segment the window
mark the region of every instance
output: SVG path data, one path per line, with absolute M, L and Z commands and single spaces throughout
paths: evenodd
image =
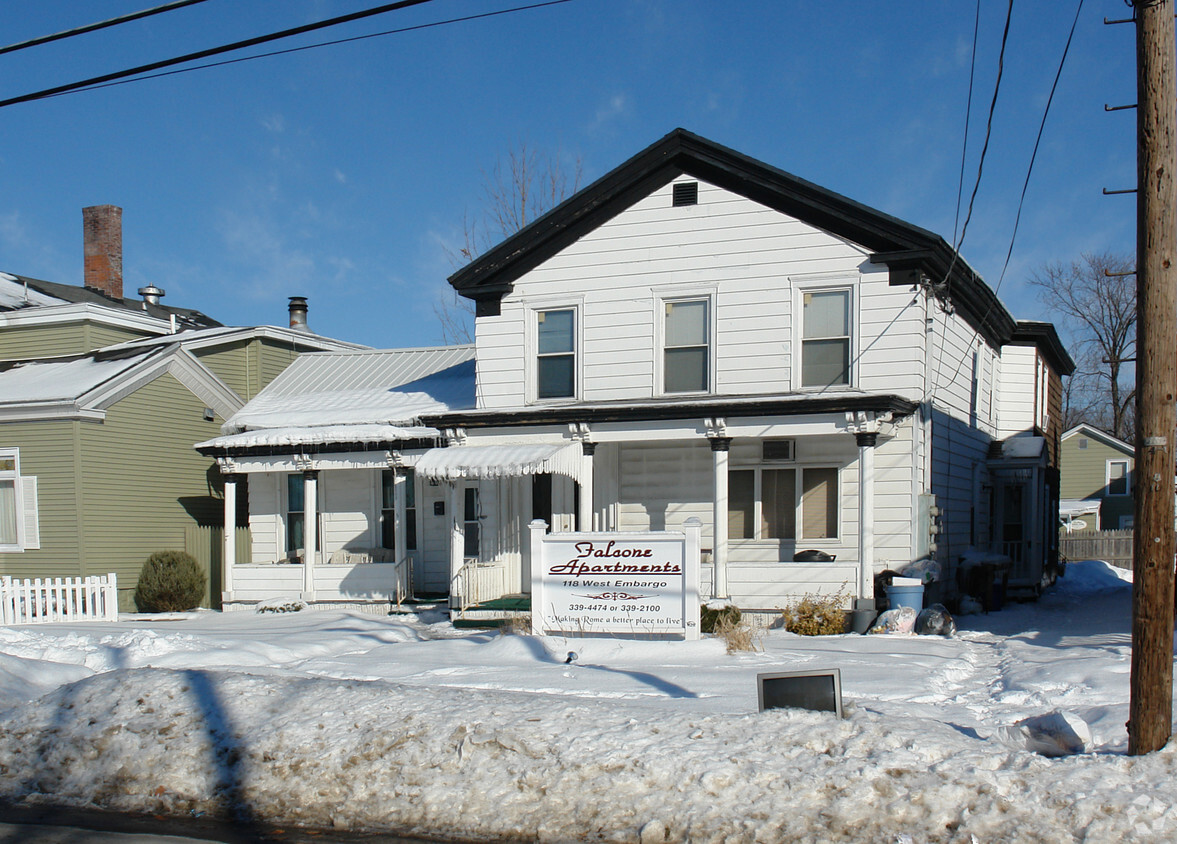
M 1086 450 L 1088 447 L 1088 438 L 1078 438 L 1078 449 L 1082 450 Z
M 838 537 L 838 470 L 833 467 L 806 467 L 801 469 L 761 468 L 732 470 L 729 474 L 729 535 L 731 539 L 789 540 L 832 539 Z
M 570 309 L 537 311 L 537 355 L 536 394 L 539 399 L 575 397 L 575 309 Z
M 664 302 L 664 333 L 663 387 L 665 393 L 704 392 L 709 387 L 708 362 L 709 355 L 708 338 L 708 299 Z
M 391 470 L 384 470 L 382 474 L 381 509 L 381 547 L 388 549 L 395 549 L 395 473 Z M 415 491 L 415 475 L 413 469 L 403 469 L 402 473 L 405 479 L 405 512 L 404 516 L 405 546 L 406 551 L 417 551 Z
M 824 387 L 850 384 L 850 347 L 851 343 L 850 290 L 828 290 L 824 291 L 807 291 L 802 294 L 801 386 L 806 387 Z
M 19 449 L 0 449 L 0 552 L 15 552 L 40 548 L 37 504 L 37 477 L 20 475 Z
M 304 498 L 304 479 L 301 473 L 287 474 L 287 508 L 286 531 L 286 547 L 288 554 L 304 547 L 304 513 L 305 509 Z
M 1129 479 L 1128 460 L 1108 460 L 1106 466 L 1106 495 L 1111 496 L 1124 496 L 1129 494 Z

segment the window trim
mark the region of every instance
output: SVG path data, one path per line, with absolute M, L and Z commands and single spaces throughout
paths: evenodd
M 538 300 L 526 303 L 526 368 L 525 377 L 526 401 L 530 404 L 544 404 L 563 403 L 580 400 L 583 386 L 583 318 L 584 308 L 582 299 L 561 298 L 553 300 Z M 539 314 L 554 311 L 573 311 L 572 361 L 573 365 L 572 395 L 540 398 L 539 393 Z
M 40 548 L 40 537 L 37 486 L 37 477 L 21 474 L 20 449 L 15 447 L 0 448 L 0 458 L 11 458 L 13 462 L 13 469 L 0 469 L 0 480 L 12 480 L 15 530 L 15 543 L 0 544 L 0 553 L 19 553 Z
M 766 462 L 734 464 L 729 467 L 729 474 L 740 471 L 753 471 L 753 502 L 752 521 L 755 535 L 751 537 L 738 537 L 729 534 L 729 543 L 742 543 L 841 543 L 845 534 L 845 527 L 843 523 L 843 498 L 844 484 L 841 465 L 826 461 L 810 463 L 788 463 L 772 461 Z M 768 537 L 760 535 L 763 522 L 763 482 L 762 475 L 763 471 L 790 471 L 794 473 L 794 537 Z M 834 471 L 836 510 L 834 520 L 835 535 L 824 537 L 808 537 L 803 535 L 804 525 L 804 471 L 820 469 Z M 729 496 L 728 509 L 729 520 L 731 512 L 731 502 Z
M 674 294 L 655 294 L 655 325 L 656 347 L 655 358 L 658 394 L 672 396 L 708 395 L 715 392 L 715 368 L 716 363 L 715 340 L 716 331 L 715 308 L 715 297 L 712 290 L 693 293 L 680 291 Z M 704 324 L 706 333 L 704 358 L 706 370 L 704 389 L 698 390 L 668 391 L 666 387 L 666 311 L 669 306 L 703 301 L 706 310 Z M 697 348 L 697 346 L 677 346 L 672 348 Z
M 859 381 L 857 355 L 860 331 L 858 308 L 857 284 L 843 275 L 839 276 L 805 281 L 794 281 L 794 313 L 792 323 L 794 341 L 792 370 L 796 390 L 815 392 L 855 388 Z M 848 327 L 846 383 L 804 385 L 804 348 L 806 341 L 804 334 L 804 301 L 807 294 L 829 293 L 844 292 L 848 295 L 847 310 Z M 814 340 L 823 338 L 808 338 Z
M 1105 461 L 1105 497 L 1114 498 L 1122 498 L 1130 496 L 1132 492 L 1132 485 L 1131 480 L 1132 470 L 1129 459 L 1118 459 L 1110 458 Z M 1124 465 L 1124 472 L 1123 479 L 1125 488 L 1124 492 L 1115 493 L 1111 491 L 1112 477 L 1112 465 Z M 1121 479 L 1116 478 L 1117 481 Z

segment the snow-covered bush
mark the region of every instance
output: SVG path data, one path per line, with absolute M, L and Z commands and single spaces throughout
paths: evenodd
M 298 599 L 286 599 L 276 598 L 260 602 L 255 608 L 256 613 L 285 613 L 298 612 L 307 608 L 307 604 L 303 601 Z
M 734 605 L 710 606 L 705 604 L 701 607 L 700 618 L 700 629 L 703 634 L 712 634 L 717 632 L 717 626 L 721 620 L 731 624 L 738 624 L 741 619 L 741 611 Z
M 207 579 L 194 557 L 183 551 L 162 551 L 152 554 L 146 561 L 140 573 L 134 599 L 140 612 L 173 612 L 189 610 L 199 606 L 204 594 Z

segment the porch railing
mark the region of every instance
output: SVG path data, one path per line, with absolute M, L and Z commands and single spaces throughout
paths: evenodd
M 461 567 L 451 580 L 451 602 L 456 600 L 458 609 L 464 612 L 468 607 L 503 597 L 506 593 L 506 568 L 500 564 L 475 562 L 468 562 Z
M 118 621 L 117 578 L 113 572 L 105 576 L 77 577 L 15 580 L 8 576 L 0 577 L 0 622 L 7 624 L 39 623 L 73 621 Z

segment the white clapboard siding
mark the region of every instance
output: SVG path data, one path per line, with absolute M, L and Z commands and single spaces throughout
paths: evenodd
M 380 473 L 365 469 L 324 472 L 320 473 L 321 522 L 323 529 L 321 544 L 324 560 L 333 552 L 343 548 L 364 548 L 378 546 L 380 538 L 375 530 L 379 514 L 373 511 L 379 502 L 375 496 L 380 477 Z
M 794 283 L 848 283 L 856 289 L 860 386 L 919 397 L 923 386 L 923 310 L 912 290 L 890 286 L 887 269 L 868 264 L 869 251 L 774 210 L 702 182 L 699 206 L 672 208 L 669 185 L 645 197 L 515 281 L 512 292 L 502 301 L 500 316 L 479 318 L 477 330 L 480 400 L 486 409 L 525 405 L 532 352 L 525 346 L 534 307 L 580 307 L 579 346 L 580 400 L 647 399 L 657 392 L 659 302 L 676 294 L 713 296 L 714 387 L 720 395 L 787 391 L 795 385 Z
M 251 559 L 259 562 L 279 560 L 283 555 L 280 545 L 283 527 L 283 520 L 279 509 L 280 505 L 279 484 L 284 482 L 284 474 L 251 474 L 248 493 L 250 515 L 249 522 L 251 541 Z
M 1036 351 L 1033 347 L 1005 346 L 1002 351 L 999 399 L 999 414 L 1001 438 L 1032 429 L 1035 423 L 1035 389 Z

